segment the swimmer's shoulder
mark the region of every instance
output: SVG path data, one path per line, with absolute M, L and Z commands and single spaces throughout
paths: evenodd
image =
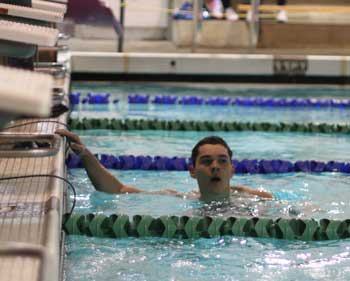
M 266 199 L 271 199 L 273 198 L 272 194 L 268 192 L 263 190 L 259 190 L 244 186 L 240 185 L 233 185 L 235 186 L 231 186 L 232 191 L 236 193 L 242 193 L 246 194 L 260 197 Z
M 144 191 L 145 194 L 152 194 L 163 195 L 167 195 L 181 198 L 186 199 L 198 199 L 200 196 L 199 192 L 194 190 L 190 192 L 183 193 L 173 189 L 162 189 L 164 190 L 152 191 Z

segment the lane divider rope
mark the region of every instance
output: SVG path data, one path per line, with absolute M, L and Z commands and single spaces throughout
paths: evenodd
M 260 174 L 283 173 L 291 173 L 295 172 L 312 173 L 333 172 L 350 174 L 350 162 L 346 162 L 330 161 L 326 162 L 311 160 L 299 161 L 293 162 L 285 160 L 276 159 L 272 160 L 244 159 L 242 160 L 234 160 L 232 161 L 235 168 L 235 174 Z M 145 170 L 168 171 L 187 171 L 190 164 L 190 159 L 182 157 L 150 156 L 142 156 L 126 155 L 116 156 L 105 154 L 95 154 L 96 157 L 104 167 L 108 169 L 125 170 Z M 69 154 L 66 160 L 67 167 L 70 169 L 81 168 L 83 167 L 81 159 L 78 155 L 73 154 Z
M 74 214 L 64 216 L 63 227 L 66 233 L 70 235 L 84 235 L 103 238 L 156 237 L 186 239 L 209 238 L 228 235 L 246 237 L 273 238 L 291 240 L 314 241 L 346 239 L 350 237 L 350 220 L 336 220 L 322 219 L 318 221 L 311 219 L 292 219 L 280 218 L 276 219 L 253 217 L 230 217 L 226 219 L 218 217 L 162 216 L 158 218 L 154 218 L 148 215 L 135 215 L 131 220 L 127 215 L 115 214 L 108 216 L 101 214 Z
M 109 119 L 105 118 L 101 119 L 97 118 L 84 118 L 80 119 L 70 119 L 68 123 L 71 129 L 80 130 L 106 129 L 111 130 L 159 130 L 182 131 L 252 131 L 275 132 L 291 132 L 314 133 L 339 133 L 350 134 L 350 124 L 346 124 L 308 123 L 304 124 L 300 123 L 286 123 L 282 122 L 278 123 L 260 122 L 227 122 L 203 121 L 169 120 L 143 119 Z
M 147 95 L 136 94 L 134 95 L 128 95 L 128 103 L 133 104 L 150 104 L 148 103 L 171 105 L 179 104 L 184 105 L 196 105 L 233 106 L 252 106 L 275 107 L 311 107 L 322 108 L 326 107 L 345 108 L 350 108 L 350 99 L 339 99 L 335 98 L 331 99 L 321 98 L 289 98 L 257 97 L 214 97 L 206 98 L 199 96 L 187 96 L 159 95 L 153 96 Z M 119 99 L 110 100 L 112 94 L 108 93 L 89 93 L 83 96 L 79 93 L 74 93 L 70 94 L 70 103 L 76 105 L 80 103 L 87 104 L 101 104 L 118 103 Z

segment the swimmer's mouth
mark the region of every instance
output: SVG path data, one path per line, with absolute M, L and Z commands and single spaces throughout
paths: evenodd
M 216 176 L 213 177 L 209 180 L 212 182 L 218 182 L 222 180 L 218 177 L 214 177 Z

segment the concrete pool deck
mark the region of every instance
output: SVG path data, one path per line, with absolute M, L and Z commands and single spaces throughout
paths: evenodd
M 350 50 L 346 49 L 260 49 L 235 48 L 227 49 L 207 49 L 203 48 L 197 49 L 195 53 L 190 53 L 188 48 L 178 48 L 169 41 L 140 41 L 126 42 L 123 53 L 113 52 L 117 42 L 108 40 L 100 41 L 84 40 L 73 38 L 68 43 L 71 49 L 73 79 L 80 78 L 85 76 L 89 79 L 99 79 L 99 75 L 106 76 L 111 80 L 134 76 L 136 80 L 144 79 L 148 80 L 149 76 L 166 77 L 172 76 L 174 79 L 190 81 L 201 76 L 204 81 L 210 76 L 214 80 L 224 77 L 225 82 L 256 82 L 277 82 L 318 81 L 318 83 L 325 83 L 327 78 L 332 83 L 347 84 L 350 77 Z

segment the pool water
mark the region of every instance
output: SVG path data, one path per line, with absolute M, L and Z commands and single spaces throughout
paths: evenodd
M 222 121 L 261 122 L 292 122 L 305 123 L 312 122 L 345 124 L 350 118 L 350 110 L 342 108 L 305 108 L 301 107 L 291 108 L 284 108 L 276 107 L 272 108 L 240 106 L 212 106 L 208 105 L 196 106 L 141 104 L 128 104 L 127 99 L 128 95 L 140 94 L 153 96 L 161 94 L 170 95 L 190 95 L 188 96 L 200 95 L 206 97 L 217 96 L 242 97 L 256 97 L 260 96 L 271 97 L 286 97 L 302 98 L 309 97 L 322 98 L 326 97 L 339 98 L 347 98 L 349 92 L 348 88 L 328 87 L 317 88 L 303 87 L 295 88 L 267 87 L 265 84 L 262 88 L 250 87 L 239 87 L 223 88 L 217 87 L 201 88 L 173 86 L 171 87 L 165 85 L 151 84 L 119 85 L 116 87 L 112 84 L 84 84 L 82 85 L 73 86 L 74 91 L 80 92 L 83 96 L 90 92 L 107 93 L 111 94 L 110 100 L 120 99 L 118 104 L 100 105 L 90 105 L 82 104 L 78 106 L 76 111 L 72 115 L 73 118 L 79 117 L 96 118 L 133 118 L 173 120 L 199 120 Z
M 95 153 L 101 153 L 117 155 L 152 155 L 189 157 L 192 148 L 198 140 L 206 136 L 214 134 L 224 138 L 233 151 L 234 159 L 282 159 L 291 161 L 304 160 L 311 160 L 328 161 L 333 160 L 344 161 L 348 161 L 349 157 L 347 153 L 350 143 L 350 136 L 343 134 L 325 134 L 262 132 L 205 132 L 183 131 L 123 131 L 92 130 L 88 131 L 76 131 L 81 137 L 84 143 Z
M 224 237 L 209 239 L 187 240 L 148 238 L 142 239 L 132 238 L 116 240 L 74 236 L 67 236 L 66 244 L 65 280 L 74 280 L 272 280 L 348 280 L 350 276 L 350 240 L 315 242 L 289 241 L 240 237 Z M 253 209 L 258 216 L 281 217 L 292 217 L 288 210 L 292 207 L 300 211 L 299 217 L 346 219 L 350 217 L 350 179 L 348 175 L 337 173 L 308 174 L 303 173 L 255 175 L 235 175 L 231 184 L 241 184 L 270 191 L 276 196 L 274 201 L 266 201 L 249 198 L 236 198 L 240 208 L 225 209 L 224 215 L 234 215 L 237 210 Z M 71 117 L 145 118 L 178 119 L 192 119 L 201 118 L 211 121 L 213 115 L 235 121 L 310 122 L 347 123 L 350 109 L 326 109 L 310 110 L 306 108 L 297 111 L 272 108 L 250 108 L 203 106 L 197 107 L 175 106 L 171 109 L 165 106 L 131 106 L 122 101 L 116 106 L 79 106 Z M 338 161 L 348 161 L 347 153 L 350 139 L 349 135 L 249 132 L 214 132 L 226 140 L 233 150 L 235 159 L 268 159 Z M 105 214 L 120 213 L 129 215 L 146 214 L 154 216 L 192 214 L 208 206 L 196 200 L 166 196 L 134 194 L 122 195 L 111 195 L 95 191 L 82 168 L 69 171 L 69 178 L 77 189 L 77 201 L 76 212 L 83 213 L 96 212 Z M 125 132 L 115 132 L 104 130 L 91 131 L 77 131 L 85 143 L 94 153 L 173 156 L 189 157 L 191 147 L 208 132 L 129 131 Z M 307 94 L 311 96 L 325 96 L 330 95 L 345 97 L 348 90 L 339 88 L 279 89 L 274 88 L 261 90 L 254 88 L 213 89 L 172 87 L 155 85 L 107 86 L 89 84 L 74 86 L 83 91 L 108 91 L 118 96 L 137 93 L 164 94 L 211 95 L 230 95 L 301 96 Z M 196 183 L 187 172 L 161 171 L 110 171 L 123 182 L 150 191 L 171 188 L 184 193 L 197 189 Z
M 263 188 L 275 194 L 276 200 L 272 201 L 254 200 L 243 198 L 240 204 L 245 204 L 249 207 L 256 206 L 259 216 L 286 216 L 285 207 L 292 206 L 304 212 L 302 217 L 343 219 L 349 218 L 350 210 L 350 193 L 349 186 L 350 180 L 348 176 L 338 173 L 307 174 L 299 173 L 289 173 L 291 174 L 279 175 L 272 174 L 266 175 L 235 175 L 231 184 L 240 184 L 256 188 Z M 138 214 L 145 214 L 157 217 L 164 215 L 182 215 L 187 214 L 206 205 L 196 200 L 191 200 L 178 197 L 159 195 L 130 194 L 116 195 L 107 194 L 96 191 L 88 179 L 85 171 L 80 169 L 70 171 L 69 178 L 78 190 L 76 212 L 87 213 L 95 212 L 107 214 L 122 213 L 131 216 Z M 188 172 L 146 171 L 119 171 L 111 170 L 112 174 L 116 176 L 126 184 L 139 187 L 147 191 L 155 191 L 163 189 L 172 188 L 184 193 L 197 189 L 196 182 L 189 176 Z M 236 205 L 232 205 L 233 211 L 226 214 L 235 216 Z
M 267 110 L 261 107 L 225 106 L 199 105 L 181 105 L 129 104 L 125 101 L 121 101 L 116 105 L 112 104 L 108 105 L 80 105 L 77 112 L 73 112 L 72 118 L 79 118 L 83 117 L 90 118 L 109 118 L 122 119 L 126 118 L 135 119 L 150 119 L 173 120 L 188 120 L 201 121 L 205 120 L 216 121 L 222 121 L 259 122 L 268 122 L 275 123 L 276 121 L 290 123 L 294 122 L 299 123 L 306 123 L 310 122 L 319 123 L 344 124 L 345 120 L 349 120 L 350 116 L 350 110 L 339 108 L 281 108 L 273 108 L 273 110 Z
M 211 239 L 185 240 L 151 239 L 138 239 L 132 238 L 119 240 L 75 237 L 69 237 L 67 244 L 68 265 L 65 270 L 69 280 L 133 280 L 137 281 L 150 280 L 250 280 L 349 280 L 350 247 L 348 241 L 306 242 L 295 242 L 279 240 L 226 237 Z

